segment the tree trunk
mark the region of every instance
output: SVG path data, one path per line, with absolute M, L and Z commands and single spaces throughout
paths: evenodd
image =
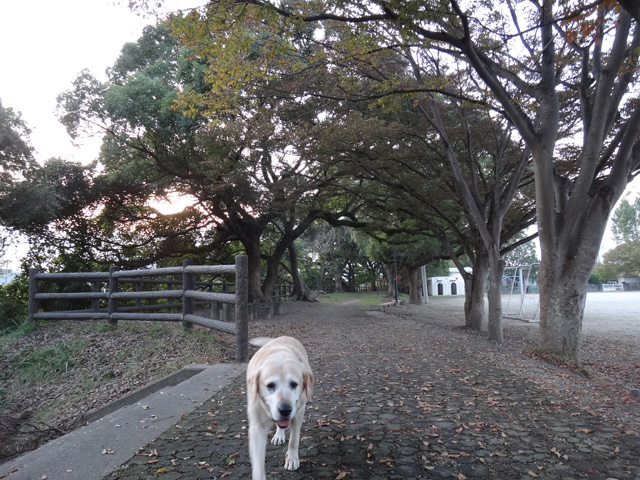
M 496 248 L 490 255 L 489 266 L 488 314 L 488 338 L 502 344 L 503 341 L 502 320 L 502 283 L 505 264 Z
M 262 291 L 265 298 L 270 298 L 273 294 L 274 289 L 278 278 L 278 273 L 282 259 L 287 250 L 286 239 L 282 239 L 276 246 L 271 256 L 267 260 L 267 270 L 262 285 Z
M 408 267 L 409 285 L 409 303 L 416 305 L 422 305 L 420 282 L 420 267 Z
M 326 274 L 326 269 L 324 266 L 320 266 L 321 272 L 317 280 L 317 291 L 323 291 L 324 289 L 324 278 Z
M 291 271 L 290 271 L 294 285 L 292 294 L 290 296 L 291 299 L 302 301 L 314 301 L 309 288 L 300 277 L 297 253 L 294 242 L 293 242 L 288 246 L 290 265 Z
M 565 275 L 560 279 L 553 268 L 542 263 L 538 277 L 540 293 L 540 325 L 538 343 L 538 348 L 543 351 L 552 353 L 579 364 L 581 359 L 580 350 L 580 341 L 586 294 L 586 288 L 587 282 L 580 278 L 575 277 L 569 278 Z
M 386 297 L 387 298 L 395 299 L 396 291 L 396 278 L 394 265 L 385 263 L 383 265 L 388 282 L 388 285 Z
M 343 292 L 342 278 L 343 268 L 340 264 L 335 266 L 334 275 L 334 281 L 335 293 L 339 293 Z
M 261 282 L 261 254 L 259 237 L 253 241 L 242 241 L 248 257 L 248 271 L 249 302 L 252 302 L 264 299 Z
M 598 198 L 589 213 L 589 221 L 584 224 L 581 234 L 575 235 L 569 239 L 560 237 L 557 246 L 550 248 L 543 244 L 541 267 L 538 276 L 538 283 L 540 291 L 540 326 L 538 340 L 538 349 L 559 356 L 570 362 L 579 364 L 581 360 L 580 348 L 582 325 L 588 280 L 598 255 L 601 240 L 605 230 L 610 211 L 609 202 L 600 203 Z
M 486 326 L 486 322 L 484 298 L 484 292 L 486 283 L 488 267 L 488 258 L 482 255 L 478 255 L 473 265 L 473 274 L 466 273 L 462 275 L 465 279 L 465 326 L 473 330 L 482 331 Z
M 356 290 L 355 277 L 355 271 L 354 266 L 352 262 L 347 263 L 348 279 L 348 291 L 351 292 L 355 292 Z

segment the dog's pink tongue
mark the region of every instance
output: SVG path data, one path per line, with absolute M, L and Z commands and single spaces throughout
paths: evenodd
M 290 422 L 290 420 L 287 419 L 283 420 L 277 421 L 278 426 L 283 429 L 287 428 L 289 426 Z

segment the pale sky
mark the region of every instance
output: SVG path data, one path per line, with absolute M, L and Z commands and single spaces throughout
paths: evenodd
M 0 30 L 0 97 L 4 107 L 10 107 L 22 114 L 22 118 L 32 130 L 31 140 L 36 150 L 36 157 L 40 162 L 52 157 L 60 157 L 85 163 L 97 158 L 100 144 L 99 139 L 81 141 L 82 147 L 74 146 L 63 127 L 55 117 L 56 97 L 71 87 L 71 83 L 80 71 L 86 68 L 99 78 L 104 78 L 104 72 L 116 60 L 124 43 L 137 41 L 145 24 L 156 23 L 154 18 L 144 18 L 130 11 L 126 0 L 22 0 L 18 1 L 0 0 L 0 16 L 2 23 Z M 169 0 L 167 8 L 192 7 L 204 4 L 206 0 Z M 603 243 L 603 251 L 615 247 L 608 233 Z
M 144 17 L 130 11 L 126 0 L 22 0 L 18 1 L 0 0 L 0 17 L 2 24 L 0 31 L 0 98 L 4 107 L 10 107 L 19 112 L 31 130 L 31 141 L 36 150 L 36 159 L 42 162 L 52 157 L 87 163 L 96 158 L 100 147 L 100 139 L 83 139 L 78 146 L 74 146 L 64 127 L 60 124 L 55 114 L 57 96 L 71 87 L 72 82 L 83 69 L 88 69 L 98 78 L 105 79 L 105 70 L 113 64 L 125 43 L 134 42 L 139 38 L 145 25 L 155 23 L 155 17 Z M 169 0 L 166 4 L 173 9 L 177 5 L 188 7 L 202 5 L 205 0 Z M 10 257 L 12 265 L 23 249 L 13 246 L 6 252 L 5 259 Z
M 55 117 L 56 97 L 71 87 L 71 83 L 79 72 L 86 68 L 100 78 L 104 78 L 104 72 L 116 59 L 124 43 L 134 41 L 139 37 L 145 24 L 152 23 L 152 19 L 145 20 L 130 11 L 126 5 L 116 5 L 113 0 L 29 0 L 15 1 L 3 0 L 0 4 L 0 17 L 3 21 L 0 30 L 0 63 L 2 70 L 0 77 L 0 98 L 5 106 L 22 113 L 22 117 L 32 130 L 31 139 L 36 151 L 36 158 L 41 161 L 57 156 L 86 163 L 96 157 L 99 147 L 98 140 L 80 150 L 73 146 L 65 130 Z

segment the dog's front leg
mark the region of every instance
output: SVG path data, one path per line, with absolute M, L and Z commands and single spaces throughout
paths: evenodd
M 285 463 L 285 469 L 290 470 L 297 470 L 300 464 L 299 457 L 299 444 L 302 424 L 303 422 L 305 410 L 304 405 L 295 415 L 290 424 L 290 434 L 288 448 Z
M 250 423 L 248 435 L 249 435 L 249 451 L 252 470 L 252 480 L 266 480 L 265 462 L 267 434 L 268 428 L 262 425 Z
M 285 443 L 286 442 L 285 429 L 283 429 L 276 425 L 276 431 L 274 435 L 271 440 L 271 444 L 276 445 L 281 445 Z

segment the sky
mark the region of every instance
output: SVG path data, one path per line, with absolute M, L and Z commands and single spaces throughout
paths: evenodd
M 18 1 L 2 0 L 0 4 L 0 17 L 3 21 L 0 30 L 0 98 L 4 107 L 10 107 L 22 114 L 22 118 L 32 130 L 31 141 L 36 150 L 36 158 L 40 161 L 55 157 L 86 163 L 98 157 L 100 139 L 83 139 L 75 146 L 55 115 L 56 96 L 71 88 L 72 82 L 83 69 L 88 69 L 98 78 L 105 79 L 104 71 L 117 59 L 123 44 L 137 40 L 146 24 L 155 23 L 155 18 L 142 16 L 130 11 L 126 0 L 22 0 Z M 205 0 L 169 0 L 164 8 L 191 7 L 203 4 Z M 602 252 L 616 246 L 608 232 L 603 242 Z M 638 185 L 638 180 L 629 189 L 631 200 L 637 196 Z
M 63 126 L 59 122 L 55 113 L 57 96 L 70 88 L 74 79 L 83 69 L 87 69 L 100 79 L 106 79 L 105 72 L 116 60 L 123 45 L 139 38 L 145 25 L 155 23 L 155 17 L 144 17 L 129 10 L 127 0 L 23 0 L 19 1 L 1 0 L 0 5 L 0 16 L 2 23 L 0 30 L 0 99 L 5 108 L 9 107 L 18 112 L 31 130 L 30 139 L 36 151 L 36 159 L 42 162 L 52 157 L 87 163 L 98 157 L 101 139 L 82 139 L 74 145 Z M 171 0 L 166 4 L 172 9 L 177 5 L 196 6 L 204 2 L 196 0 Z M 6 256 L 15 258 L 20 249 L 16 247 L 8 251 Z
M 71 83 L 80 71 L 86 68 L 103 80 L 105 71 L 116 59 L 124 43 L 134 41 L 139 37 L 145 24 L 153 21 L 148 18 L 144 19 L 129 10 L 126 4 L 118 5 L 112 0 L 25 0 L 13 2 L 8 0 L 0 2 L 0 18 L 4 19 L 0 34 L 0 63 L 2 70 L 0 77 L 0 98 L 5 106 L 22 113 L 22 118 L 32 130 L 31 140 L 36 150 L 36 158 L 42 161 L 55 156 L 87 163 L 98 155 L 99 141 L 83 142 L 83 148 L 75 147 L 55 115 L 56 98 L 59 94 L 71 88 Z

